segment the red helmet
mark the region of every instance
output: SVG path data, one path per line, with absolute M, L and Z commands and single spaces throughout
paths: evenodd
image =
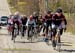
M 33 16 L 31 14 L 29 18 L 31 21 L 33 18 Z

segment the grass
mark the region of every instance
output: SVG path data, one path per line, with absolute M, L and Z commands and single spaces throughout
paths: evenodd
M 68 15 L 70 14 L 64 13 L 65 16 L 67 20 L 68 25 L 67 26 L 67 32 L 72 32 L 70 33 L 75 34 L 75 16 L 72 14 Z

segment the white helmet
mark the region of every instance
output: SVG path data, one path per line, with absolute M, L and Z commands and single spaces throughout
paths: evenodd
M 18 10 L 16 13 L 15 11 L 15 15 L 19 15 L 19 14 Z
M 37 13 L 38 12 L 33 12 L 34 17 Z

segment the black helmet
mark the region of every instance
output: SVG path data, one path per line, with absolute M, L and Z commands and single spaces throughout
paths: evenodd
M 47 14 L 50 14 L 51 12 L 51 10 L 49 10 L 48 9 Z
M 62 9 L 60 8 L 59 7 L 56 11 L 56 12 L 61 13 L 62 13 Z

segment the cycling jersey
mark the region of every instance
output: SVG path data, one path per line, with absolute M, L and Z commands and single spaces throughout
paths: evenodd
M 13 19 L 11 18 L 8 19 L 8 24 L 11 25 L 9 24 L 13 24 Z
M 33 16 L 34 21 L 35 19 L 36 24 L 38 24 L 38 16 Z
M 57 28 L 58 29 L 60 30 L 60 34 L 61 36 L 63 32 L 63 28 L 65 28 L 67 24 L 67 22 L 65 17 L 62 13 L 59 17 L 57 14 L 54 14 L 52 18 L 52 21 L 54 25 L 55 23 L 55 28 L 56 28 L 55 31 L 56 31 Z M 57 32 L 53 33 L 55 34 Z M 54 36 L 55 36 L 56 35 L 54 35 Z
M 26 18 L 22 18 L 21 20 L 22 28 L 21 27 L 22 31 L 22 36 L 24 36 L 24 33 L 26 29 L 26 25 L 25 27 L 27 20 L 27 16 Z
M 24 18 L 24 20 L 22 17 L 21 21 L 23 25 L 26 25 L 27 19 L 28 18 Z
M 52 15 L 51 13 L 49 17 L 47 14 L 44 18 L 45 23 L 44 24 L 46 27 L 46 32 L 48 35 L 48 31 L 49 25 L 51 29 L 52 19 Z
M 18 36 L 19 34 L 20 27 L 21 21 L 21 17 L 16 15 L 13 17 L 13 28 L 12 35 L 14 35 L 14 30 L 15 24 L 17 24 L 18 32 Z
M 53 19 L 53 23 L 56 25 L 59 25 L 57 26 L 61 25 L 62 21 L 66 20 L 65 19 L 65 17 L 62 13 L 61 16 L 59 16 L 56 14 L 54 14 L 52 18 Z
M 34 24 L 33 28 L 34 27 L 36 27 L 36 24 L 33 18 L 33 20 L 28 19 L 26 25 L 27 26 L 30 24 Z

